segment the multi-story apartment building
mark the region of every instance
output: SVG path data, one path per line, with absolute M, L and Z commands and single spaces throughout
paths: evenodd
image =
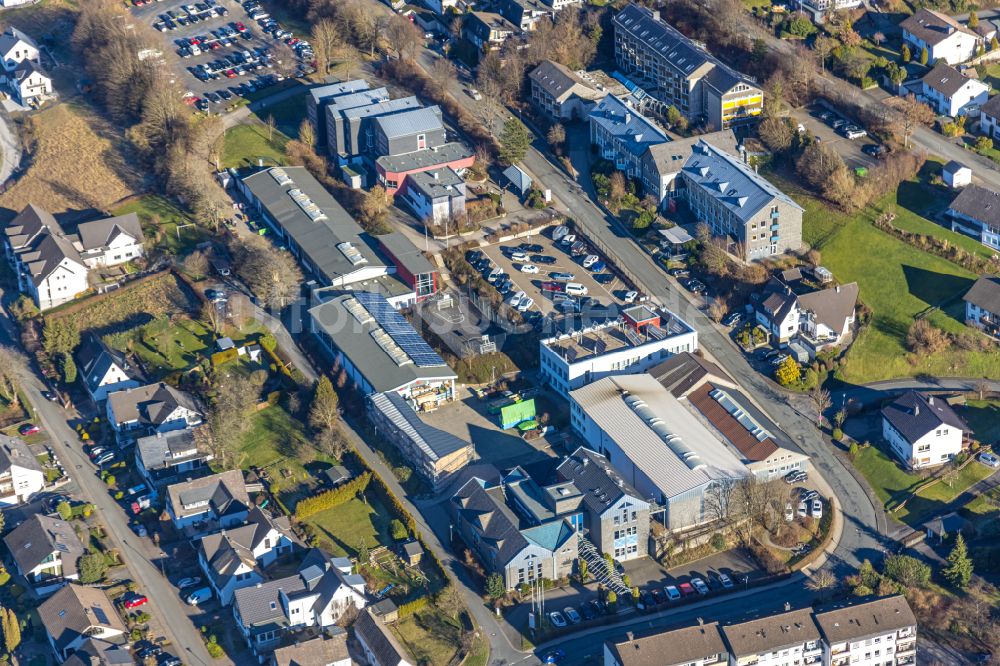
M 694 146 L 690 157 L 681 172 L 682 185 L 686 190 L 685 197 L 692 213 L 710 227 L 713 235 L 726 240 L 727 251 L 744 261 L 758 260 L 800 249 L 802 242 L 802 208 L 790 198 L 740 160 L 703 141 Z
M 823 650 L 820 633 L 809 609 L 800 609 L 722 627 L 722 633 L 729 648 L 729 666 L 784 666 L 820 664 Z
M 615 163 L 615 168 L 633 178 L 640 178 L 642 171 L 642 158 L 649 147 L 669 141 L 665 134 L 655 124 L 629 105 L 627 101 L 613 95 L 608 95 L 598 102 L 588 115 L 591 144 L 598 147 L 601 157 Z
M 712 55 L 701 45 L 689 39 L 649 9 L 631 3 L 614 17 L 616 63 L 621 70 L 655 99 L 667 106 L 674 106 L 686 117 L 695 122 L 703 121 L 710 127 L 718 130 L 752 121 L 763 112 L 764 94 L 752 79 L 728 67 Z
M 902 595 L 896 595 L 861 604 L 849 605 L 816 613 L 814 617 L 822 635 L 824 666 L 904 666 L 915 663 L 917 628 L 916 618 Z
M 596 380 L 612 375 L 644 372 L 674 354 L 695 351 L 698 347 L 697 331 L 670 311 L 654 309 L 644 304 L 625 309 L 619 319 L 595 324 L 583 329 L 557 335 L 540 341 L 540 369 L 543 380 L 556 390 L 564 395 Z
M 599 90 L 562 64 L 545 59 L 529 74 L 532 102 L 550 118 L 558 121 L 583 119 L 597 101 L 607 95 L 607 90 Z
M 622 639 L 609 640 L 604 643 L 604 666 L 713 666 L 726 664 L 728 652 L 717 622 L 710 622 L 638 637 L 632 632 L 627 632 Z

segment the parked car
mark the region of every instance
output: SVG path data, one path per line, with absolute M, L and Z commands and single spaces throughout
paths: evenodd
M 797 508 L 797 515 L 803 518 L 808 515 L 808 509 L 806 501 L 800 501 Z
M 557 664 L 561 662 L 561 660 L 565 658 L 566 654 L 562 649 L 556 649 L 551 651 L 545 656 L 544 661 L 545 664 Z
M 518 308 L 522 299 L 526 298 L 526 294 L 522 291 L 517 291 L 508 298 L 507 301 L 508 305 L 514 308 Z
M 52 402 L 58 402 L 58 398 L 54 392 L 46 390 L 42 390 L 40 393 L 45 400 Z
M 684 582 L 678 586 L 680 592 L 683 597 L 688 597 L 696 594 L 694 587 L 690 583 Z
M 147 530 L 143 524 L 138 522 L 134 523 L 130 526 L 134 533 L 141 538 L 148 536 Z
M 533 264 L 521 264 L 519 271 L 526 274 L 538 274 L 539 270 L 538 266 Z
M 25 436 L 41 433 L 41 427 L 33 423 L 28 423 L 21 426 L 18 430 L 19 434 Z
M 212 589 L 206 586 L 196 589 L 188 594 L 184 599 L 187 604 L 190 605 L 196 606 L 212 598 Z
M 822 518 L 823 512 L 823 507 L 821 499 L 813 499 L 811 506 L 811 514 L 812 518 L 818 520 Z
M 108 450 L 105 446 L 97 446 L 92 449 L 88 452 L 89 457 L 93 460 L 100 456 Z
M 636 301 L 638 297 L 638 292 L 634 290 L 630 290 L 625 293 L 622 299 L 624 303 L 628 304 L 632 303 Z
M 878 144 L 865 144 L 861 149 L 863 153 L 876 158 L 883 158 L 887 152 L 887 150 L 884 145 Z
M 1000 467 L 1000 458 L 993 454 L 989 452 L 983 452 L 979 454 L 978 459 L 981 463 L 993 468 Z
M 106 451 L 97 458 L 93 460 L 94 464 L 100 467 L 105 465 L 115 460 L 116 456 L 115 452 L 111 451 Z
M 579 606 L 579 611 L 584 621 L 590 621 L 596 617 L 596 613 L 592 605 L 586 603 Z
M 138 649 L 135 653 L 142 661 L 150 657 L 158 657 L 163 652 L 162 647 L 154 643 L 150 643 Z
M 581 263 L 584 268 L 589 268 L 599 261 L 599 257 L 596 255 L 590 254 L 583 259 Z
M 808 490 L 801 494 L 800 500 L 805 501 L 810 501 L 819 497 L 819 493 L 814 490 Z
M 578 624 L 582 619 L 579 613 L 571 606 L 568 606 L 563 609 L 564 614 L 572 624 Z
M 691 584 L 700 595 L 707 595 L 709 592 L 709 588 L 703 579 L 696 577 L 691 580 Z
M 466 88 L 466 92 L 470 97 L 476 101 L 481 101 L 483 98 L 482 94 L 478 90 L 474 88 Z
M 784 518 L 786 522 L 790 522 L 794 520 L 795 514 L 791 502 L 785 504 Z
M 593 264 L 590 267 L 591 272 L 596 274 L 601 273 L 606 269 L 606 265 L 604 261 L 598 261 Z
M 734 587 L 733 581 L 727 574 L 720 572 L 716 573 L 716 577 L 719 582 L 724 589 L 730 589 Z
M 558 611 L 553 611 L 549 613 L 549 618 L 553 626 L 559 628 L 563 628 L 567 626 L 567 622 L 564 616 Z
M 123 598 L 122 603 L 123 608 L 130 610 L 145 605 L 149 601 L 146 595 L 135 593 L 133 593 Z
M 730 327 L 734 327 L 741 323 L 743 319 L 743 313 L 739 312 L 733 312 L 728 315 L 722 322 L 724 326 Z
M 653 597 L 654 602 L 658 605 L 666 602 L 666 597 L 662 591 L 658 589 L 654 588 L 651 592 Z
M 849 140 L 853 140 L 867 136 L 867 131 L 854 125 L 848 127 L 844 130 L 844 134 Z
M 200 584 L 202 580 L 201 577 L 196 576 L 192 577 L 187 577 L 183 578 L 177 582 L 177 588 L 182 589 L 192 587 Z
M 534 304 L 534 300 L 530 297 L 526 296 L 522 299 L 516 309 L 520 312 L 527 312 Z
M 551 272 L 548 277 L 552 280 L 563 282 L 568 282 L 574 279 L 574 274 L 567 272 Z
M 182 666 L 181 660 L 175 656 L 170 654 L 165 653 L 160 656 L 158 666 Z
M 543 245 L 536 244 L 522 243 L 519 247 L 519 249 L 525 252 L 530 253 L 540 253 L 544 251 Z
M 673 585 L 668 585 L 664 587 L 664 591 L 669 601 L 675 601 L 681 599 L 681 594 L 677 587 Z
M 519 262 L 528 262 L 528 256 L 526 253 L 519 251 L 513 251 L 510 256 L 512 261 Z
M 530 260 L 534 263 L 539 264 L 550 265 L 556 263 L 556 259 L 557 258 L 545 255 L 535 254 L 530 256 Z
M 689 277 L 690 273 L 688 269 L 682 268 L 673 268 L 668 271 L 670 275 L 676 278 Z

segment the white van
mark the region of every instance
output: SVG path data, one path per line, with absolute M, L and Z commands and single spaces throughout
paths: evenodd
M 587 295 L 588 291 L 587 287 L 579 283 L 570 282 L 565 285 L 565 293 L 572 296 L 582 296 Z
M 196 606 L 211 599 L 213 595 L 211 588 L 206 586 L 197 589 L 189 593 L 184 599 L 187 604 Z

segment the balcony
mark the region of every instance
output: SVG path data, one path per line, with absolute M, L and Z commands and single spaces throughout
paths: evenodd
M 911 628 L 906 628 L 898 631 L 897 634 L 897 639 L 904 639 L 914 636 L 915 631 Z
M 896 652 L 897 656 L 898 655 L 912 654 L 915 650 L 915 641 L 916 640 L 904 643 L 897 643 Z
M 773 231 L 777 232 L 779 230 L 780 226 L 778 223 L 774 223 L 770 226 L 770 230 Z

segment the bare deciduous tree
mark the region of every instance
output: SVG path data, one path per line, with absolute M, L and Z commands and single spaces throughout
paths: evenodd
M 838 583 L 838 579 L 832 572 L 825 568 L 815 572 L 806 584 L 807 589 L 814 591 L 820 594 L 821 599 L 825 599 L 831 590 L 836 587 Z
M 277 309 L 282 307 L 298 293 L 302 279 L 302 275 L 293 257 L 287 252 L 279 251 L 263 238 L 254 236 L 234 241 L 233 251 L 235 271 L 250 288 L 264 307 Z
M 389 20 L 385 33 L 389 42 L 401 60 L 412 60 L 423 43 L 423 37 L 418 27 L 406 17 L 399 15 L 394 15 Z
M 237 456 L 244 437 L 252 425 L 249 413 L 257 401 L 265 376 L 261 377 L 254 373 L 248 378 L 227 372 L 217 373 L 214 385 L 216 395 L 208 410 L 205 426 L 199 428 L 195 431 L 197 443 L 211 451 L 221 467 L 226 470 L 235 468 L 238 463 Z
M 342 41 L 340 32 L 334 22 L 328 19 L 322 19 L 314 23 L 311 34 L 311 43 L 315 57 L 317 73 L 322 77 L 326 75 L 333 60 L 339 53 L 342 47 Z
M 456 80 L 456 70 L 453 64 L 446 58 L 442 57 L 436 59 L 431 66 L 429 74 L 432 81 L 437 88 L 441 91 L 446 91 L 451 84 Z
M 829 391 L 818 386 L 810 392 L 810 400 L 816 412 L 819 424 L 822 424 L 825 419 L 824 415 L 827 409 L 831 408 L 832 400 Z

